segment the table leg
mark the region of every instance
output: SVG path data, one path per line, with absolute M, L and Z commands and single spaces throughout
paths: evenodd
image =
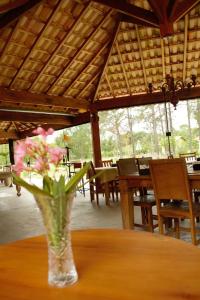
M 125 180 L 120 180 L 120 190 L 121 208 L 122 217 L 123 227 L 125 229 L 134 229 L 134 208 L 132 196 L 133 192 L 132 191 L 128 186 L 128 182 Z
M 109 183 L 107 182 L 104 183 L 105 193 L 105 202 L 108 207 L 110 204 L 110 194 Z

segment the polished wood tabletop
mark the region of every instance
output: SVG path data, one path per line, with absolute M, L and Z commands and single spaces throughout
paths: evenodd
M 0 246 L 0 299 L 5 300 L 42 300 L 46 299 L 51 300 L 122 300 L 145 300 L 200 299 L 200 278 L 199 274 L 200 266 L 200 249 L 184 242 L 176 239 L 146 232 L 137 232 L 129 230 L 100 229 L 98 230 L 81 230 L 72 232 L 72 242 L 76 266 L 79 275 L 79 279 L 76 284 L 65 288 L 57 288 L 48 286 L 47 279 L 47 250 L 45 237 L 43 236 L 27 239 Z

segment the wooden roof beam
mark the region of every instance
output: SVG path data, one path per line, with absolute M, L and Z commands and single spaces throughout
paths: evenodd
M 164 103 L 165 101 L 162 92 L 153 92 L 155 93 L 150 94 L 152 93 L 141 94 L 129 96 L 114 98 L 110 98 L 104 99 L 97 101 L 90 105 L 90 110 L 104 111 L 106 110 L 122 108 L 138 106 L 154 104 L 160 103 Z M 194 88 L 186 89 L 178 94 L 180 95 L 178 96 L 180 100 L 186 100 L 191 99 L 200 98 L 200 87 L 192 87 Z
M 30 105 L 31 105 L 54 106 L 63 108 L 67 107 L 79 109 L 83 110 L 87 110 L 88 108 L 88 103 L 86 100 L 80 99 L 80 100 L 68 97 L 58 96 L 49 95 L 43 94 L 38 94 L 32 93 L 25 91 L 17 91 L 11 90 L 1 87 L 0 88 L 0 102 L 7 103 L 23 104 Z
M 43 0 L 30 0 L 28 1 L 22 5 L 5 13 L 1 16 L 0 17 L 0 29 L 2 29 L 15 21 L 25 13 L 29 10 L 31 9 L 42 1 Z
M 200 0 L 185 0 L 180 2 L 177 0 L 176 0 L 174 4 L 174 10 L 172 7 L 169 17 L 169 21 L 174 22 L 178 21 L 180 19 L 185 15 L 194 7 L 200 2 Z
M 38 123 L 42 124 L 44 123 L 48 124 L 52 124 L 67 125 L 65 126 L 72 124 L 72 117 L 67 117 L 63 115 L 58 115 L 39 113 L 30 113 L 22 112 L 2 111 L 1 109 L 0 114 L 0 121 L 5 121 L 24 122 Z
M 120 28 L 121 20 L 121 16 L 119 16 L 119 18 L 116 23 L 114 28 L 112 37 L 108 47 L 108 51 L 106 56 L 105 57 L 104 63 L 101 69 L 101 73 L 97 84 L 96 89 L 94 93 L 94 95 L 92 95 L 91 102 L 94 102 L 98 94 L 98 92 L 100 85 L 101 82 L 107 67 L 109 59 L 112 53 L 112 49 L 115 42 L 117 38 L 118 33 Z
M 150 11 L 128 3 L 122 0 L 95 0 L 93 1 L 104 5 L 105 5 L 114 9 L 127 16 L 132 17 L 137 21 L 146 23 L 147 26 L 159 27 L 158 20 L 154 13 Z
M 0 130 L 0 139 L 11 139 L 15 140 L 19 138 L 19 136 L 16 131 L 17 130 L 10 130 L 8 131 L 4 130 Z
M 173 26 L 173 24 L 168 18 L 167 10 L 168 6 L 168 0 L 148 0 L 149 3 L 151 7 L 154 11 L 156 15 L 157 15 L 159 20 L 160 32 L 162 37 L 166 36 L 171 35 L 174 33 Z

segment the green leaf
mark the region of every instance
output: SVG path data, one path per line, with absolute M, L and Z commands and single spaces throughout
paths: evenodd
M 25 188 L 30 192 L 33 194 L 35 194 L 39 196 L 42 195 L 40 196 L 44 195 L 48 196 L 52 197 L 51 196 L 48 192 L 41 189 L 34 185 L 31 185 L 25 181 L 21 178 L 14 174 L 13 173 L 14 183 L 16 183 L 21 186 Z
M 91 165 L 90 163 L 86 163 L 84 167 L 83 165 L 83 168 L 72 177 L 66 185 L 65 187 L 65 191 L 66 193 L 74 191 L 79 182 L 89 169 L 90 169 Z

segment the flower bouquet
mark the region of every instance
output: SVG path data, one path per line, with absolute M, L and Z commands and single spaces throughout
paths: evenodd
M 78 277 L 73 258 L 71 246 L 70 227 L 70 214 L 75 191 L 78 184 L 89 168 L 91 163 L 87 164 L 67 182 L 67 181 L 64 175 L 58 176 L 58 167 L 66 150 L 52 145 L 47 142 L 47 136 L 53 134 L 53 128 L 46 131 L 43 128 L 39 127 L 32 133 L 40 135 L 34 139 L 28 138 L 24 141 L 20 141 L 16 144 L 15 151 L 15 163 L 14 170 L 15 174 L 13 175 L 15 183 L 25 188 L 34 195 L 34 197 L 41 212 L 43 220 L 47 233 L 49 265 L 48 280 L 50 285 L 62 287 L 76 282 Z M 28 171 L 36 173 L 42 176 L 43 188 L 30 184 L 20 177 L 21 171 Z M 27 157 L 32 160 L 30 165 L 24 164 Z

